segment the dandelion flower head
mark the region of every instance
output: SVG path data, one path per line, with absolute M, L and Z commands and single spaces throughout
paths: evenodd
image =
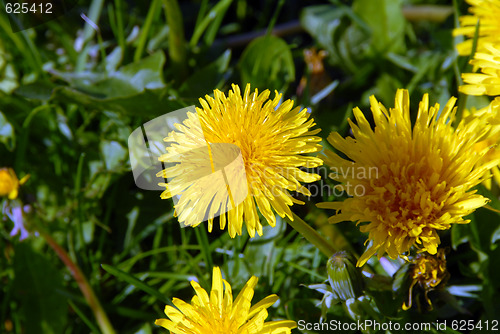
M 353 168 L 365 170 L 375 167 L 378 173 L 331 173 L 330 177 L 337 181 L 350 197 L 342 201 L 321 203 L 317 206 L 336 210 L 337 214 L 329 218 L 330 222 L 352 221 L 361 224 L 360 231 L 369 233 L 367 242 L 369 246 L 356 265 L 361 266 L 376 252 L 379 258 L 386 253 L 393 259 L 408 252 L 413 245 L 420 252 L 435 254 L 440 243 L 438 231 L 450 229 L 451 225 L 469 223 L 462 218 L 487 203 L 487 199 L 470 189 L 487 178 L 487 171 L 496 163 L 491 161 L 478 163 L 489 150 L 473 150 L 474 145 L 488 132 L 488 127 L 482 119 L 476 118 L 469 122 L 461 121 L 455 129 L 451 123 L 456 111 L 455 98 L 451 98 L 439 114 L 439 104 L 429 107 L 429 97 L 425 94 L 419 105 L 418 114 L 413 128 L 410 119 L 410 104 L 408 91 L 400 89 L 396 92 L 395 107 L 388 110 L 372 96 L 370 102 L 375 125 L 374 130 L 358 107 L 353 110 L 358 125 L 349 120 L 354 136 L 345 138 L 334 132 L 327 138 L 335 149 L 346 155 L 346 159 L 331 151 L 326 151 L 325 163 L 339 170 Z
M 224 229 L 227 223 L 230 236 L 241 235 L 244 221 L 251 238 L 257 233 L 262 236 L 263 228 L 256 208 L 273 228 L 276 222 L 275 213 L 293 220 L 290 208 L 294 203 L 304 203 L 292 197 L 289 191 L 296 191 L 310 197 L 310 193 L 300 182 L 310 183 L 320 179 L 319 175 L 301 170 L 301 167 L 313 168 L 322 165 L 321 159 L 303 154 L 319 151 L 321 138 L 316 136 L 320 129 L 311 129 L 315 124 L 306 109 L 293 106 L 294 102 L 288 99 L 280 104 L 281 94 L 276 93 L 273 99 L 269 99 L 270 90 L 251 92 L 249 84 L 242 95 L 238 85 L 233 85 L 227 96 L 219 90 L 214 90 L 214 97 L 208 96 L 200 100 L 201 108 L 195 108 L 199 121 L 193 113 L 188 113 L 188 119 L 166 138 L 165 142 L 174 141 L 181 144 L 167 147 L 167 153 L 160 157 L 160 161 L 171 161 L 191 148 L 198 148 L 204 145 L 210 147 L 211 153 L 205 149 L 188 151 L 191 156 L 186 163 L 167 168 L 157 175 L 173 179 L 167 184 L 160 184 L 166 187 L 161 197 L 165 199 L 175 196 L 181 196 L 175 208 L 180 222 L 187 226 L 195 226 L 208 219 L 208 230 L 212 230 L 214 217 L 220 212 L 220 228 Z M 243 181 L 237 179 L 238 169 L 227 171 L 227 179 L 237 185 L 232 189 L 248 189 L 246 196 L 227 211 L 221 210 L 222 207 L 229 207 L 229 200 L 219 190 L 227 191 L 222 178 L 222 185 L 215 182 L 208 182 L 193 176 L 199 173 L 211 172 L 216 164 L 224 165 L 235 153 L 233 147 L 241 152 L 242 167 L 246 176 Z M 213 149 L 225 144 L 233 146 L 215 151 Z M 202 155 L 211 155 L 208 159 L 200 159 Z
M 157 319 L 155 323 L 169 330 L 173 334 L 204 334 L 208 333 L 215 334 L 289 334 L 296 325 L 295 321 L 284 320 L 265 322 L 268 315 L 267 309 L 279 299 L 276 295 L 270 295 L 251 307 L 251 302 L 258 279 L 254 276 L 249 279 L 234 301 L 231 288 L 228 282 L 222 278 L 220 268 L 214 267 L 213 272 L 212 289 L 209 295 L 196 281 L 190 282 L 197 294 L 192 298 L 191 305 L 177 298 L 173 298 L 173 304 L 177 307 L 165 306 L 165 314 L 170 319 Z
M 6 196 L 12 200 L 17 198 L 20 186 L 26 182 L 30 175 L 27 175 L 20 180 L 18 178 L 16 174 L 13 169 L 9 168 L 0 168 L 0 197 Z

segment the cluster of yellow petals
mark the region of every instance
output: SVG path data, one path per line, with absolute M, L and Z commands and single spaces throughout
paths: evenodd
M 412 306 L 412 295 L 413 289 L 416 284 L 424 291 L 424 295 L 428 305 L 433 306 L 427 294 L 434 289 L 435 289 L 441 284 L 446 282 L 449 277 L 449 274 L 446 267 L 446 261 L 444 249 L 440 249 L 436 255 L 430 255 L 425 253 L 417 255 L 412 261 L 412 266 L 410 272 L 410 276 L 411 282 L 409 290 L 409 300 L 408 305 L 403 304 L 403 309 L 406 310 Z
M 20 186 L 26 182 L 30 175 L 27 175 L 20 180 L 18 178 L 16 174 L 13 169 L 9 168 L 0 168 L 0 197 L 6 196 L 12 200 L 17 198 Z
M 301 167 L 313 168 L 322 165 L 322 160 L 316 157 L 303 155 L 321 150 L 320 137 L 315 136 L 321 129 L 310 130 L 315 125 L 306 108 L 294 107 L 292 99 L 281 102 L 281 94 L 276 93 L 274 99 L 269 99 L 269 89 L 260 93 L 256 90 L 252 93 L 248 84 L 243 94 L 235 84 L 227 96 L 219 90 L 214 90 L 214 97 L 208 96 L 200 100 L 202 108 L 196 108 L 196 115 L 189 113 L 187 119 L 165 138 L 165 142 L 175 142 L 180 144 L 167 147 L 167 153 L 160 157 L 160 161 L 170 162 L 178 156 L 185 154 L 188 148 L 198 148 L 202 145 L 213 147 L 218 144 L 235 145 L 241 153 L 245 171 L 245 184 L 233 188 L 240 191 L 243 187 L 248 190 L 243 200 L 227 210 L 221 210 L 222 207 L 230 207 L 227 197 L 220 194 L 227 189 L 217 183 L 196 184 L 196 174 L 205 169 L 213 168 L 213 164 L 232 159 L 233 151 L 232 146 L 218 150 L 220 157 L 213 156 L 200 166 L 202 153 L 198 150 L 195 157 L 188 159 L 193 162 L 191 167 L 182 164 L 164 170 L 157 175 L 172 179 L 168 184 L 162 183 L 166 188 L 161 198 L 181 197 L 175 208 L 180 222 L 186 226 L 195 226 L 208 219 L 208 230 L 212 231 L 213 217 L 220 216 L 220 228 L 224 229 L 227 223 L 230 236 L 241 235 L 243 222 L 252 238 L 256 233 L 262 236 L 263 228 L 256 208 L 273 228 L 276 222 L 275 214 L 293 219 L 292 213 L 289 207 L 296 203 L 304 204 L 292 197 L 289 191 L 296 191 L 308 196 L 311 194 L 300 182 L 310 183 L 320 179 L 319 175 L 301 170 Z M 227 177 L 236 179 L 235 184 L 239 183 L 237 169 Z
M 472 6 L 469 10 L 473 15 L 464 16 L 460 18 L 461 27 L 454 30 L 454 35 L 464 35 L 470 38 L 474 37 L 477 23 L 479 26 L 479 32 L 477 42 L 477 50 L 470 62 L 474 69 L 475 73 L 463 73 L 462 77 L 465 84 L 459 87 L 459 91 L 465 94 L 479 96 L 483 95 L 500 96 L 500 22 L 498 18 L 500 14 L 500 2 L 496 0 L 467 0 Z M 485 108 L 478 110 L 472 109 L 471 112 L 465 111 L 469 120 L 475 118 L 482 118 L 491 125 L 491 131 L 484 139 L 475 145 L 475 150 L 479 151 L 487 149 L 487 153 L 480 162 L 500 159 L 500 97 L 498 97 Z M 460 55 L 467 55 L 471 52 L 473 40 L 471 39 L 456 45 Z M 491 168 L 491 174 L 495 183 L 500 184 L 500 173 L 499 164 Z M 484 181 L 485 186 L 490 190 L 493 182 L 489 179 Z
M 425 95 L 420 103 L 416 122 L 412 128 L 410 117 L 410 104 L 408 90 L 398 90 L 396 94 L 395 107 L 388 110 L 372 96 L 370 102 L 375 125 L 374 130 L 358 107 L 353 110 L 358 125 L 349 120 L 354 137 L 343 138 L 339 133 L 332 133 L 328 139 L 332 146 L 345 155 L 347 160 L 330 151 L 325 152 L 325 163 L 335 167 L 335 172 L 330 174 L 351 197 L 341 202 L 319 203 L 319 207 L 337 210 L 337 214 L 329 218 L 330 222 L 352 221 L 362 224 L 360 231 L 369 233 L 369 246 L 356 265 L 361 266 L 376 252 L 379 258 L 386 253 L 394 259 L 406 253 L 413 245 L 421 252 L 436 254 L 440 239 L 437 231 L 450 229 L 451 225 L 468 223 L 462 218 L 487 203 L 487 199 L 477 194 L 471 189 L 487 177 L 487 171 L 500 161 L 483 161 L 490 148 L 475 150 L 475 145 L 485 137 L 490 127 L 483 119 L 475 118 L 469 122 L 461 121 L 455 129 L 452 124 L 456 110 L 454 106 L 456 98 L 451 98 L 440 114 L 438 104 L 429 108 L 429 97 Z M 378 173 L 343 173 L 352 169 L 369 171 L 375 167 Z M 364 190 L 355 192 L 356 188 Z
M 487 107 L 478 110 L 472 109 L 470 111 L 466 110 L 464 114 L 466 121 L 470 121 L 474 118 L 481 118 L 491 125 L 490 131 L 486 137 L 474 146 L 474 150 L 478 151 L 487 150 L 487 152 L 480 161 L 480 163 L 490 161 L 494 161 L 500 159 L 500 97 L 496 97 Z M 483 183 L 486 187 L 491 190 L 493 181 L 498 185 L 500 185 L 500 172 L 499 163 L 491 168 L 490 173 L 492 177 L 485 180 Z
M 191 284 L 196 293 L 190 304 L 176 298 L 172 299 L 176 308 L 166 305 L 165 314 L 170 319 L 158 319 L 154 323 L 167 329 L 173 334 L 289 334 L 296 325 L 295 321 L 284 320 L 265 322 L 268 315 L 267 309 L 279 299 L 276 295 L 270 295 L 251 307 L 251 302 L 258 279 L 254 276 L 250 278 L 234 301 L 230 284 L 222 278 L 221 272 L 218 267 L 214 267 L 213 272 L 212 288 L 210 295 L 196 282 L 192 280 Z
M 479 95 L 500 96 L 500 43 L 496 45 L 490 44 L 486 44 L 483 51 L 475 53 L 474 57 L 470 62 L 475 68 L 479 68 L 481 73 L 463 73 L 462 75 L 465 85 L 459 87 L 459 91 L 465 94 L 472 95 Z
M 467 39 L 463 42 L 459 43 L 456 47 L 459 54 L 465 56 L 469 56 L 472 51 L 474 37 L 476 33 L 476 26 L 479 20 L 479 29 L 477 43 L 477 51 L 483 52 L 486 44 L 500 45 L 500 20 L 498 19 L 500 16 L 500 2 L 497 0 L 465 0 L 472 6 L 468 9 L 471 15 L 464 15 L 459 18 L 460 26 L 453 31 L 453 35 L 456 36 L 464 35 Z

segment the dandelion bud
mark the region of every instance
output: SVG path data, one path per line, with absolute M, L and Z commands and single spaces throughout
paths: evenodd
M 330 284 L 334 292 L 340 300 L 345 301 L 352 298 L 356 298 L 362 295 L 364 284 L 363 278 L 359 268 L 356 267 L 356 260 L 348 251 L 340 251 L 331 256 L 327 263 L 327 270 Z

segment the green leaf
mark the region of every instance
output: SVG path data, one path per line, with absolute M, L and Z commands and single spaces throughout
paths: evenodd
M 167 297 L 157 290 L 146 283 L 138 279 L 130 274 L 125 272 L 110 265 L 102 264 L 102 268 L 109 273 L 126 282 L 147 293 L 152 296 L 157 298 L 157 299 L 165 304 L 173 305 L 172 301 Z
M 165 61 L 165 55 L 161 52 L 156 52 L 150 56 L 122 67 L 117 71 L 108 74 L 102 73 L 87 72 L 79 73 L 66 73 L 54 71 L 53 73 L 69 83 L 70 85 L 79 90 L 102 98 L 112 98 L 129 96 L 141 93 L 148 89 L 152 90 L 165 87 L 162 76 L 162 71 Z
M 334 37 L 338 29 L 342 29 L 343 25 L 342 19 L 346 16 L 346 9 L 343 7 L 337 7 L 330 5 L 321 5 L 317 6 L 313 6 L 307 7 L 302 11 L 300 20 L 302 25 L 306 31 L 314 37 L 322 47 L 326 48 L 330 56 L 335 56 L 336 52 L 335 46 Z
M 71 87 L 63 86 L 58 87 L 53 90 L 51 99 L 61 102 L 74 103 L 102 110 L 108 110 L 137 115 L 158 115 L 187 106 L 187 104 L 171 98 L 168 90 L 163 81 L 162 74 L 165 58 L 164 52 L 157 52 L 150 56 L 122 67 L 118 71 L 107 74 L 90 72 L 76 73 L 69 73 L 53 72 L 58 76 L 69 83 Z
M 204 36 L 204 43 L 207 45 L 212 45 L 218 32 L 219 32 L 221 25 L 228 10 L 233 0 L 219 2 L 224 4 L 219 8 L 217 12 L 213 11 L 208 14 L 212 16 L 215 12 L 214 19 L 210 24 Z M 218 3 L 214 8 L 218 6 Z
M 327 50 L 330 62 L 354 73 L 360 72 L 360 66 L 367 66 L 366 62 L 359 62 L 366 60 L 366 53 L 370 45 L 369 33 L 370 29 L 348 6 L 319 5 L 305 8 L 302 12 L 300 18 L 302 26 L 316 39 L 319 45 Z
M 500 226 L 498 226 L 498 227 L 494 232 L 491 238 L 491 243 L 492 245 L 496 243 L 496 241 L 500 240 Z
M 194 103 L 194 101 L 182 101 L 178 99 L 171 99 L 167 88 L 151 90 L 147 89 L 139 94 L 121 97 L 110 98 L 91 95 L 73 88 L 65 87 L 59 87 L 53 91 L 52 99 L 61 102 L 72 103 L 76 103 L 86 107 L 95 108 L 102 110 L 109 110 L 121 113 L 128 114 L 146 116 L 157 116 L 175 110 L 180 109 Z
M 105 161 L 106 168 L 109 170 L 114 170 L 118 168 L 123 165 L 124 161 L 126 161 L 128 157 L 128 151 L 119 143 L 115 141 L 103 141 L 100 145 L 100 149 Z
M 497 247 L 496 249 L 488 254 L 484 254 L 481 259 L 480 272 L 483 284 L 481 294 L 481 298 L 485 312 L 485 315 L 492 319 L 498 319 L 500 316 L 500 305 L 498 301 L 500 297 L 500 272 L 498 269 L 500 265 L 500 248 Z
M 322 315 L 319 311 L 317 306 L 317 300 L 301 298 L 297 298 L 292 300 L 288 302 L 286 306 L 287 312 L 287 316 L 291 319 L 299 319 L 303 320 L 307 323 L 313 323 L 318 322 L 318 320 Z M 325 316 L 329 309 L 330 308 L 325 306 L 324 309 Z M 328 305 L 332 306 L 331 302 L 327 301 Z
M 107 72 L 111 72 L 116 71 L 119 65 L 123 59 L 123 51 L 121 47 L 117 46 L 106 58 L 106 68 Z
M 477 249 L 487 252 L 495 247 L 493 241 L 498 228 L 500 228 L 500 221 L 498 218 L 498 213 L 490 211 L 484 208 L 476 210 L 473 215 L 475 219 L 471 221 L 470 225 L 472 233 L 475 243 L 473 243 Z
M 497 196 L 496 196 L 482 184 L 481 184 L 477 186 L 477 194 L 481 195 L 487 198 L 491 201 L 487 204 L 493 208 L 500 211 L 500 201 Z
M 419 67 L 414 65 L 409 57 L 405 55 L 405 56 L 390 52 L 386 54 L 387 59 L 399 67 L 414 73 L 418 73 Z
M 28 99 L 34 99 L 39 100 L 46 101 L 50 100 L 53 89 L 58 87 L 52 83 L 48 81 L 38 81 L 36 82 L 20 86 L 19 88 L 15 90 L 15 94 L 22 96 Z
M 405 49 L 404 36 L 406 22 L 401 9 L 402 0 L 381 0 L 377 1 L 369 0 L 356 0 L 353 4 L 353 11 L 370 27 L 372 39 L 371 44 L 375 52 L 384 54 L 390 52 L 400 52 Z
M 389 73 L 381 73 L 378 78 L 375 85 L 376 89 L 376 93 L 377 99 L 386 105 L 393 103 L 394 97 L 394 92 L 399 88 L 405 86 L 397 78 Z
M 451 240 L 452 248 L 456 251 L 458 246 L 469 241 L 469 237 L 470 231 L 469 226 L 466 224 L 453 224 L 451 228 Z
M 370 290 L 370 295 L 373 299 L 381 315 L 385 317 L 392 317 L 396 316 L 398 312 L 401 308 L 403 304 L 404 300 L 404 296 L 400 295 L 396 296 L 395 297 L 391 291 L 374 290 Z
M 198 98 L 212 92 L 216 88 L 221 88 L 225 81 L 225 74 L 228 68 L 231 57 L 231 50 L 226 50 L 219 58 L 212 63 L 197 71 L 183 83 L 179 90 L 181 96 L 194 98 Z
M 233 0 L 221 0 L 212 8 L 196 26 L 193 33 L 192 37 L 189 43 L 191 47 L 195 47 L 198 43 L 199 40 L 211 22 L 215 20 L 216 24 L 220 24 L 216 18 L 222 16 L 224 16 L 228 8 L 232 1 Z M 208 39 L 207 42 L 211 42 Z
M 62 279 L 59 273 L 45 257 L 32 249 L 28 243 L 22 243 L 15 246 L 14 270 L 15 276 L 13 284 L 14 295 L 19 299 L 21 311 L 23 313 L 25 322 L 24 325 L 24 333 L 63 333 L 67 316 L 67 309 L 66 298 L 57 291 L 62 289 Z
M 412 267 L 411 268 L 411 263 L 407 262 L 400 267 L 393 276 L 392 288 L 393 292 L 397 295 L 405 295 L 408 291 L 411 285 L 411 279 L 409 276 L 410 271 Z
M 241 72 L 241 80 L 243 84 L 251 83 L 253 88 L 277 90 L 283 89 L 285 85 L 295 80 L 295 68 L 291 51 L 287 43 L 281 38 L 274 36 L 264 36 L 255 39 L 249 44 L 242 54 L 240 62 Z
M 7 64 L 4 68 L 0 70 L 0 91 L 2 91 L 8 94 L 10 94 L 19 86 L 18 79 L 15 69 L 13 65 L 14 64 Z
M 2 112 L 0 110 L 0 142 L 4 143 L 7 148 L 9 151 L 13 151 L 13 150 L 15 146 L 15 133 L 13 127 L 8 121 Z

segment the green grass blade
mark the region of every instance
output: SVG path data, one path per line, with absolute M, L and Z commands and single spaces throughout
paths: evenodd
M 150 295 L 156 297 L 160 301 L 165 304 L 170 304 L 168 305 L 174 306 L 170 298 L 166 297 L 160 292 L 146 283 L 141 281 L 135 277 L 110 265 L 106 264 L 101 264 L 102 268 L 109 273 L 114 276 L 126 282 L 147 293 Z

